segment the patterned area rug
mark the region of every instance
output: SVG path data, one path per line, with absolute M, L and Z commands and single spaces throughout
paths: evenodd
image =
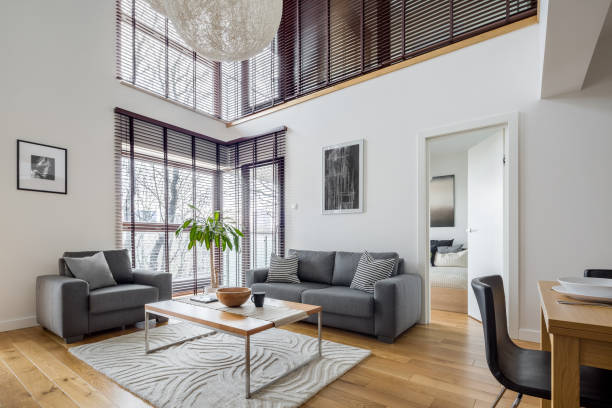
M 369 355 L 370 351 L 323 340 L 323 358 L 314 361 L 252 396 L 250 400 L 244 399 L 244 339 L 182 323 L 162 326 L 149 331 L 150 347 L 154 348 L 182 339 L 203 336 L 148 355 L 144 354 L 144 330 L 94 343 L 70 348 L 72 354 L 109 377 L 128 390 L 157 407 L 294 407 L 300 405 Z M 291 370 L 317 352 L 317 339 L 280 329 L 270 329 L 251 337 L 251 389 L 253 390 Z

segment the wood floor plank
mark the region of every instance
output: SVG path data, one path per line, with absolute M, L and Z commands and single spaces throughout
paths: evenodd
M 138 397 L 117 384 L 109 378 L 101 374 L 93 368 L 72 355 L 72 354 L 66 351 L 68 347 L 52 342 L 44 342 L 42 346 L 61 362 L 67 366 L 93 387 L 98 390 L 119 407 L 139 408 L 150 407 L 150 405 Z
M 111 401 L 100 392 L 92 387 L 72 370 L 58 360 L 41 346 L 33 341 L 29 340 L 24 342 L 14 343 L 15 347 L 25 356 L 49 378 L 68 396 L 81 407 L 86 408 L 110 407 L 115 406 Z
M 0 358 L 11 371 L 14 376 L 23 384 L 26 389 L 38 403 L 41 407 L 60 408 L 67 407 L 65 408 L 78 407 L 71 399 L 23 355 L 17 349 L 0 350 Z
M 323 339 L 371 350 L 372 355 L 307 401 L 305 407 L 343 408 L 352 407 L 379 408 L 388 407 L 441 408 L 489 408 L 501 386 L 488 371 L 484 350 L 483 326 L 464 315 L 450 312 L 432 311 L 432 324 L 414 326 L 392 344 L 382 343 L 371 337 L 324 326 Z M 137 329 L 107 331 L 98 335 L 86 337 L 83 342 L 68 346 L 57 336 L 39 327 L 34 327 L 11 332 L 0 333 L 0 407 L 42 406 L 47 407 L 73 407 L 77 405 L 85 407 L 145 407 L 149 405 L 102 374 L 70 354 L 68 350 L 75 345 L 92 343 L 132 332 Z M 314 337 L 317 333 L 315 324 L 298 323 L 284 327 L 289 330 Z M 507 391 L 498 408 L 510 407 L 517 394 Z M 520 407 L 533 408 L 539 406 L 539 398 L 524 397 Z M 537 348 L 537 343 L 519 342 L 522 347 Z M 7 397 L 5 390 L 12 390 Z
M 32 396 L 17 379 L 3 362 L 0 362 L 0 407 L 19 407 L 28 408 L 33 407 L 40 408 Z

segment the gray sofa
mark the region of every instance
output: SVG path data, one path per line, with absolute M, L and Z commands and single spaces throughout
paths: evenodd
M 84 257 L 92 255 L 99 251 L 67 252 L 59 260 L 59 274 L 39 276 L 36 283 L 36 300 L 37 320 L 40 325 L 61 337 L 68 343 L 82 340 L 84 334 L 132 324 L 144 320 L 144 304 L 172 298 L 172 275 L 168 273 L 161 273 L 144 270 L 132 270 L 129 256 L 126 250 L 109 250 L 103 252 L 117 285 L 91 290 L 87 281 L 75 278 L 66 266 L 63 257 Z M 167 320 L 158 316 L 158 321 Z
M 323 325 L 376 336 L 379 341 L 392 343 L 396 337 L 419 321 L 421 314 L 421 291 L 422 281 L 420 275 L 405 273 L 403 259 L 399 258 L 392 277 L 376 282 L 373 295 L 350 287 L 361 253 L 290 250 L 288 255 L 296 255 L 298 259 L 298 276 L 301 282 L 297 284 L 287 283 L 266 283 L 268 269 L 257 269 L 246 272 L 246 284 L 254 291 L 260 291 L 272 298 L 323 306 Z M 398 257 L 397 253 L 369 253 L 376 259 Z M 316 316 L 311 316 L 307 321 L 316 324 Z

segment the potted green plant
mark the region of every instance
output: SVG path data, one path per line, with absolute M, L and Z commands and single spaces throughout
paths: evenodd
M 231 221 L 225 222 L 219 211 L 213 211 L 211 214 L 204 217 L 200 217 L 200 212 L 195 206 L 189 205 L 195 212 L 195 216 L 184 221 L 182 225 L 178 227 L 175 233 L 177 237 L 184 231 L 189 231 L 189 237 L 188 250 L 191 250 L 196 244 L 205 245 L 210 254 L 211 286 L 212 290 L 207 290 L 214 293 L 219 286 L 219 266 L 214 263 L 214 248 L 219 249 L 223 253 L 226 249 L 238 251 L 240 240 L 244 235 Z

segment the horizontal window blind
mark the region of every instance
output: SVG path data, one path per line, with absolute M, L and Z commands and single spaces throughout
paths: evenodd
M 208 61 L 189 49 L 168 20 L 151 9 L 146 0 L 117 0 L 117 77 L 159 95 L 223 120 L 231 121 L 384 67 L 434 50 L 536 14 L 538 0 L 284 0 L 282 17 L 278 33 L 269 46 L 249 60 L 229 63 Z
M 281 130 L 232 144 L 218 141 L 118 109 L 115 114 L 117 217 L 117 245 L 130 250 L 133 267 L 173 273 L 173 292 L 193 291 L 210 283 L 209 252 L 199 247 L 187 251 L 188 238 L 186 234 L 176 237 L 174 232 L 185 219 L 195 215 L 189 205 L 195 205 L 204 215 L 220 209 L 223 217 L 234 222 L 245 234 L 239 252 L 215 253 L 215 259 L 222 271 L 221 281 L 226 284 L 243 285 L 245 271 L 250 268 L 267 265 L 271 252 L 284 253 L 284 177 L 285 131 Z
M 272 252 L 283 256 L 285 251 L 284 239 L 285 235 L 284 182 L 285 130 L 272 133 L 233 144 L 221 149 L 223 153 L 223 193 L 224 216 L 237 220 L 244 235 L 240 254 L 227 253 L 224 261 L 227 265 L 226 274 L 230 282 L 244 282 L 246 269 L 267 267 Z

